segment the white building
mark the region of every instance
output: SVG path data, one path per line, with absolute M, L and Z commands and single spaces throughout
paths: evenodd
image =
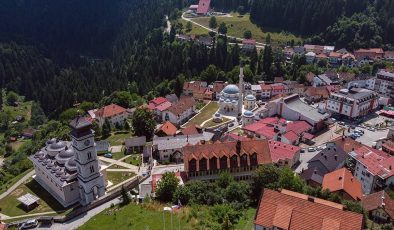
M 111 104 L 96 110 L 94 113 L 95 116 L 91 118 L 95 119 L 100 127 L 104 124 L 105 120 L 108 120 L 110 124 L 114 127 L 118 124 L 119 125 L 123 125 L 126 118 L 127 119 L 130 115 L 130 113 L 124 108 L 118 105 L 114 104 Z M 91 114 L 91 112 L 88 113 Z
M 172 105 L 168 108 L 162 112 L 162 120 L 165 121 L 169 121 L 174 124 L 178 125 L 182 125 L 184 123 L 194 115 L 196 111 L 195 106 L 195 101 L 193 97 L 181 97 L 179 101 L 175 104 Z
M 254 121 L 255 116 L 254 113 L 248 110 L 246 110 L 242 115 L 242 125 L 243 127 L 253 123 Z
M 394 96 L 394 73 L 385 70 L 381 70 L 377 73 L 376 77 L 377 81 L 376 79 L 375 87 L 378 92 L 382 95 L 384 96 L 393 98 Z
M 245 110 L 249 110 L 252 111 L 256 106 L 256 98 L 252 95 L 247 95 L 244 100 L 244 108 Z
M 194 145 L 203 142 L 208 142 L 213 138 L 214 134 L 209 132 L 204 132 L 200 134 L 188 135 L 169 136 L 165 137 L 155 137 L 153 140 L 153 146 L 152 144 L 154 158 L 160 161 L 176 162 L 179 163 L 183 161 L 183 157 L 182 148 L 187 145 Z
M 354 176 L 360 181 L 362 185 L 362 189 L 364 194 L 368 194 L 381 190 L 389 185 L 394 183 L 394 157 L 382 151 L 364 146 L 359 148 L 358 148 L 349 153 L 348 165 L 352 167 Z
M 366 115 L 376 109 L 378 105 L 378 95 L 373 91 L 367 89 L 357 88 L 353 88 L 349 89 L 342 89 L 337 93 L 331 93 L 331 94 L 327 101 L 326 109 L 329 113 L 334 114 L 338 114 L 343 115 L 349 118 L 357 118 Z
M 70 124 L 72 130 L 70 134 L 72 143 L 60 141 L 53 139 L 46 142 L 46 146 L 29 158 L 33 163 L 35 171 L 35 180 L 65 207 L 78 203 L 82 205 L 87 205 L 96 199 L 104 195 L 106 183 L 106 174 L 105 167 L 101 167 L 97 158 L 96 149 L 94 139 L 94 133 L 91 129 L 92 124 L 86 119 L 81 117 L 73 120 Z
M 306 58 L 306 62 L 309 64 L 310 64 L 314 63 L 316 56 L 317 55 L 313 52 L 309 52 L 305 54 Z

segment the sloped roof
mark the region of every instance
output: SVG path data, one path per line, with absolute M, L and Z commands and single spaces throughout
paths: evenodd
M 292 142 L 294 142 L 298 140 L 299 138 L 299 136 L 293 131 L 290 131 L 286 132 L 284 135 L 283 133 L 283 137 L 284 137 L 288 140 Z
M 202 128 L 200 126 L 193 124 L 188 125 L 186 128 L 185 128 L 181 130 L 181 133 L 184 135 L 189 135 L 198 134 L 202 132 Z
M 126 109 L 118 105 L 114 104 L 110 104 L 110 105 L 105 106 L 99 109 L 95 112 L 96 116 L 96 117 L 100 117 L 105 118 L 110 117 L 121 114 L 122 113 L 126 112 Z
M 364 209 L 369 212 L 375 210 L 379 208 L 383 208 L 389 216 L 393 219 L 394 219 L 394 200 L 390 198 L 390 197 L 383 189 L 382 191 L 376 192 L 363 197 L 361 201 L 361 203 Z
M 296 146 L 291 145 L 282 143 L 278 141 L 269 140 L 268 142 L 272 161 L 273 163 L 277 163 L 280 159 L 281 160 L 293 159 L 295 154 L 300 151 L 300 148 Z
M 210 5 L 211 0 L 200 0 L 198 6 L 197 13 L 200 14 L 206 14 L 208 12 Z
M 323 173 L 316 167 L 312 167 L 305 170 L 304 170 L 300 173 L 300 177 L 307 181 L 310 180 L 320 184 L 322 184 L 323 180 L 324 173 Z
M 169 111 L 175 115 L 179 115 L 186 111 L 188 109 L 194 106 L 195 102 L 194 98 L 192 97 L 183 97 L 175 104 L 174 104 L 167 109 Z
M 343 210 L 343 206 L 332 202 L 285 190 L 281 192 L 265 189 L 263 192 L 257 212 L 254 223 L 258 225 L 270 228 L 278 227 L 279 228 L 293 230 L 308 229 L 312 229 L 316 230 L 321 229 L 344 229 L 348 230 L 355 229 L 359 230 L 362 229 L 363 221 L 363 215 Z
M 363 194 L 362 193 L 361 183 L 357 180 L 357 178 L 353 176 L 351 172 L 345 168 L 342 168 L 325 175 L 323 179 L 322 188 L 330 190 L 331 192 L 342 191 L 346 192 L 348 194 L 355 200 L 359 200 L 361 199 Z
M 158 133 L 160 131 L 164 133 L 168 136 L 173 136 L 175 135 L 177 130 L 176 126 L 169 121 L 166 121 L 166 122 L 162 124 L 158 130 L 155 132 Z
M 148 103 L 152 103 L 156 105 L 157 106 L 163 103 L 168 101 L 166 98 L 162 97 L 158 97 L 153 99 Z
M 312 129 L 312 126 L 308 123 L 305 121 L 295 121 L 287 123 L 286 131 L 291 131 L 299 135 Z
M 162 103 L 157 106 L 156 109 L 162 112 L 163 111 L 167 110 L 168 108 L 172 106 L 172 103 L 168 101 L 166 101 Z
M 311 163 L 315 161 L 319 161 L 324 167 L 324 168 L 318 170 L 322 172 L 331 172 L 337 169 L 339 165 L 343 164 L 347 157 L 347 153 L 339 146 L 338 146 L 334 144 L 327 146 L 327 148 L 323 150 L 322 150 L 315 156 L 310 160 L 309 159 L 308 163 Z

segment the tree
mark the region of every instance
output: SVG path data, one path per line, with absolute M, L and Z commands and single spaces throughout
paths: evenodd
M 29 122 L 30 125 L 35 127 L 43 124 L 47 122 L 47 117 L 46 117 L 44 112 L 39 103 L 35 102 L 32 103 L 31 112 L 31 118 Z
M 218 31 L 221 35 L 222 34 L 226 35 L 227 33 L 227 27 L 225 23 L 223 21 L 219 26 Z
M 272 79 L 271 67 L 273 62 L 273 58 L 272 49 L 270 45 L 266 45 L 264 49 L 262 65 L 262 70 L 266 78 L 264 79 L 268 80 L 272 80 L 273 78 Z
M 251 39 L 252 37 L 252 32 L 250 30 L 246 30 L 244 33 L 244 38 L 247 39 Z
M 265 39 L 265 43 L 269 45 L 271 44 L 271 37 L 270 33 L 268 33 Z
M 167 172 L 162 175 L 162 176 L 160 180 L 157 185 L 156 194 L 157 199 L 163 202 L 168 202 L 172 201 L 175 193 L 178 187 L 179 180 L 176 176 L 174 172 Z
M 211 29 L 215 29 L 217 26 L 217 21 L 215 16 L 212 16 L 209 21 L 209 26 Z
M 189 20 L 186 24 L 186 32 L 188 32 L 192 31 L 192 24 Z
M 219 177 L 216 182 L 220 188 L 227 188 L 234 180 L 233 176 L 228 172 L 226 170 L 225 172 L 221 172 L 219 176 Z
M 104 124 L 102 126 L 102 131 L 101 133 L 103 138 L 109 137 L 111 134 L 111 125 L 108 119 L 105 119 Z
M 122 199 L 122 205 L 126 205 L 130 203 L 131 201 L 131 200 L 130 196 L 128 192 L 122 184 L 122 191 L 121 189 Z
M 78 109 L 74 108 L 69 108 L 71 109 L 68 109 L 64 111 L 60 114 L 59 119 L 64 122 L 67 122 L 73 119 L 78 116 L 79 112 Z
M 8 93 L 7 91 L 6 97 L 6 101 L 8 105 L 13 106 L 14 106 L 17 101 L 18 101 L 18 97 L 19 97 L 15 92 L 11 91 L 9 91 Z
M 183 91 L 183 87 L 185 80 L 185 76 L 183 74 L 179 74 L 175 80 L 174 88 L 174 92 L 178 98 L 180 97 Z
M 80 109 L 85 112 L 86 112 L 90 110 L 95 108 L 96 106 L 96 104 L 92 102 L 84 101 L 79 105 L 79 109 Z
M 124 130 L 125 130 L 129 131 L 131 127 L 130 126 L 129 122 L 125 119 L 124 122 Z
M 145 108 L 137 108 L 133 114 L 131 123 L 132 123 L 133 130 L 135 135 L 138 136 L 146 136 L 147 140 L 151 140 L 153 136 L 153 134 L 155 127 L 154 115 L 150 111 Z
M 263 165 L 258 167 L 254 172 L 252 176 L 252 185 L 253 189 L 254 197 L 256 201 L 260 198 L 261 190 L 264 188 L 276 189 L 278 186 L 277 182 L 279 179 L 281 173 L 279 168 L 271 164 L 267 165 Z
M 302 192 L 304 184 L 303 183 L 302 179 L 291 170 L 290 168 L 286 167 L 281 170 L 281 171 L 278 182 L 280 188 L 288 189 L 289 190 L 298 192 Z
M 181 205 L 187 205 L 191 199 L 192 195 L 190 191 L 189 187 L 185 186 L 178 186 L 174 194 L 173 195 L 173 203 L 177 204 L 180 202 Z

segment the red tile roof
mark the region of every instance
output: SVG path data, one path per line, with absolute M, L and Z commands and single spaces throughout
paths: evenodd
M 181 114 L 195 105 L 195 101 L 193 97 L 182 97 L 177 103 L 172 105 L 172 106 L 168 108 L 168 112 L 169 111 L 175 115 L 177 115 L 176 116 Z
M 99 109 L 95 112 L 96 116 L 96 117 L 100 117 L 105 118 L 112 117 L 123 113 L 126 112 L 126 109 L 120 106 L 115 104 L 111 104 L 103 107 Z
M 154 100 L 149 101 L 149 103 L 153 103 L 156 107 L 157 106 L 165 102 L 169 102 L 168 101 L 166 98 L 162 97 L 158 97 L 156 98 L 152 99 Z
M 333 192 L 343 191 L 350 195 L 354 200 L 361 200 L 363 194 L 362 193 L 361 183 L 354 177 L 353 176 L 351 172 L 345 168 L 342 168 L 335 171 L 329 173 L 324 175 L 322 186 L 323 189 L 327 189 Z
M 152 177 L 152 192 L 155 192 L 157 187 L 158 182 L 160 181 L 163 175 L 164 174 L 153 174 Z M 177 177 L 179 181 L 178 183 L 179 185 L 183 185 L 185 180 L 186 180 L 186 176 L 185 172 L 181 172 L 177 171 L 179 172 L 175 172 L 175 176 Z
M 158 130 L 155 132 L 157 133 L 161 131 L 162 132 L 168 136 L 174 136 L 176 133 L 177 129 L 175 125 L 168 121 L 166 121 L 166 122 L 162 124 Z
M 245 141 L 229 141 L 223 142 L 207 143 L 194 145 L 190 145 L 183 147 L 182 151 L 184 155 L 185 172 L 189 170 L 189 161 L 194 159 L 198 161 L 199 160 L 204 158 L 208 160 L 214 157 L 218 159 L 224 157 L 230 158 L 235 155 L 240 156 L 246 154 L 250 156 L 256 153 L 257 155 L 257 161 L 258 165 L 267 164 L 272 163 L 271 159 L 267 140 L 249 140 Z M 229 163 L 229 161 L 226 162 Z
M 376 192 L 366 196 L 362 198 L 361 203 L 364 209 L 368 212 L 381 208 L 383 208 L 387 214 L 392 218 L 390 219 L 394 219 L 394 200 L 390 198 L 390 197 L 383 189 L 382 191 Z
M 261 226 L 271 228 L 277 227 L 279 228 L 293 230 L 302 230 L 335 229 L 342 229 L 350 230 L 355 229 L 360 230 L 363 226 L 363 215 L 352 212 L 342 210 L 340 205 L 328 201 L 306 196 L 305 195 L 289 191 L 282 190 L 282 193 L 267 189 L 264 189 L 255 218 L 255 224 Z
M 198 5 L 197 14 L 206 14 L 208 11 L 210 7 L 210 4 L 211 0 L 200 0 Z
M 282 143 L 277 141 L 269 140 L 269 146 L 271 157 L 273 163 L 276 163 L 280 160 L 290 160 L 294 159 L 294 155 L 301 150 L 300 149 L 300 148 L 296 146 L 291 145 Z
M 299 138 L 299 137 L 296 133 L 292 131 L 290 131 L 286 132 L 286 133 L 282 135 L 284 137 L 292 143 L 296 142 Z
M 261 84 L 261 89 L 264 90 L 270 90 L 273 88 L 269 85 L 263 84 Z
M 332 140 L 333 144 L 334 143 L 343 149 L 345 153 L 348 153 L 359 147 L 363 146 L 362 144 L 356 141 L 349 137 L 344 137 L 340 136 Z
M 201 127 L 194 124 L 191 124 L 189 125 L 185 128 L 181 130 L 181 133 L 184 135 L 190 135 L 197 134 L 201 133 L 202 129 Z
M 301 133 L 307 132 L 312 129 L 312 126 L 308 123 L 305 121 L 292 121 L 294 122 L 289 122 L 286 127 L 286 131 L 292 131 L 298 135 L 303 134 Z
M 172 103 L 168 101 L 167 101 L 163 103 L 162 103 L 155 107 L 157 108 L 154 108 L 162 112 L 163 111 L 167 110 L 168 108 L 172 106 Z
M 303 138 L 304 138 L 308 140 L 312 140 L 314 137 L 315 136 L 309 133 L 305 133 L 307 132 L 303 133 Z
M 283 85 L 271 85 L 272 90 L 284 90 L 285 89 Z
M 372 175 L 380 177 L 384 179 L 388 178 L 394 175 L 394 157 L 382 151 L 365 146 L 361 146 L 363 147 L 358 148 L 353 151 L 351 155 L 358 161 L 365 166 Z
M 224 89 L 227 84 L 228 83 L 222 82 L 214 82 L 213 85 L 213 92 L 218 93 L 219 93 Z

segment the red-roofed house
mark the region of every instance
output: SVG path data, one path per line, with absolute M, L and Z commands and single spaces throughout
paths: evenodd
M 267 140 L 248 140 L 246 141 L 220 142 L 191 145 L 186 146 L 182 148 L 184 163 L 184 167 L 190 180 L 196 179 L 209 180 L 217 179 L 221 171 L 225 171 L 229 172 L 237 179 L 245 180 L 250 179 L 253 171 L 260 165 L 271 163 L 271 159 Z
M 326 229 L 339 230 L 343 229 L 350 230 L 359 230 L 363 229 L 363 216 L 364 215 L 344 210 L 344 206 L 336 203 L 317 198 L 294 192 L 286 190 L 279 192 L 267 189 L 264 189 L 261 196 L 254 223 L 254 229 L 258 230 L 275 229 L 300 230 L 328 230 Z
M 261 97 L 266 99 L 267 98 L 271 98 L 272 93 L 272 89 L 270 85 L 262 84 L 261 87 Z
M 194 124 L 191 124 L 181 130 L 179 133 L 181 135 L 190 135 L 199 134 L 203 132 L 202 127 L 199 126 Z
M 276 164 L 280 166 L 285 166 L 292 167 L 297 163 L 299 162 L 300 154 L 300 148 L 296 146 L 291 145 L 282 143 L 277 141 L 269 140 L 269 146 L 272 162 L 272 163 Z
M 256 46 L 256 40 L 252 39 L 243 39 L 242 44 L 242 50 L 249 52 L 254 50 Z
M 354 177 L 350 171 L 345 168 L 342 168 L 335 171 L 325 174 L 323 179 L 322 188 L 327 189 L 331 192 L 336 193 L 343 198 L 349 200 L 353 200 L 360 201 L 363 195 L 362 192 L 361 183 Z
M 155 134 L 160 137 L 167 136 L 172 136 L 176 135 L 177 129 L 175 125 L 168 121 L 166 121 L 156 130 Z
M 124 121 L 128 118 L 130 114 L 128 113 L 126 109 L 118 105 L 114 104 L 110 104 L 101 108 L 96 111 L 95 112 L 95 118 L 99 126 L 101 127 L 104 123 L 107 118 L 111 125 L 111 126 L 115 126 L 116 124 L 123 125 Z
M 198 15 L 207 15 L 210 10 L 210 4 L 211 0 L 200 0 L 198 5 L 197 12 Z
M 177 103 L 172 105 L 167 109 L 163 111 L 162 116 L 162 120 L 172 122 L 172 123 L 177 125 L 181 125 L 184 123 L 195 114 L 195 101 L 193 97 L 181 97 Z
M 370 60 L 383 59 L 384 57 L 384 53 L 383 49 L 379 48 L 372 48 L 370 49 L 360 49 L 355 51 L 354 54 L 356 58 L 358 61 L 366 59 Z
M 151 103 L 155 106 L 157 106 L 165 102 L 169 102 L 168 101 L 166 98 L 162 97 L 159 97 L 155 98 L 150 101 L 149 102 L 150 105 Z
M 380 150 L 375 149 L 366 146 L 362 146 L 355 149 L 349 153 L 350 159 L 349 161 L 354 175 L 362 184 L 362 189 L 364 194 L 369 194 L 382 189 L 391 184 L 394 184 L 394 157 Z
M 367 211 L 371 220 L 374 220 L 375 222 L 382 223 L 394 222 L 394 200 L 390 198 L 390 196 L 383 190 L 378 192 L 377 192 L 366 196 L 362 198 L 361 203 L 365 211 Z
M 272 84 L 271 86 L 272 92 L 271 90 L 271 95 L 273 96 L 285 93 L 285 89 L 284 85 L 280 84 Z

